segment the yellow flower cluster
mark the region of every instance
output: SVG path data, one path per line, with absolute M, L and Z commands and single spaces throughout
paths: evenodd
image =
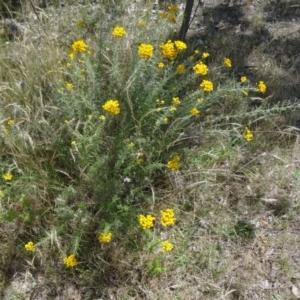
M 67 89 L 73 89 L 74 87 L 74 85 L 73 84 L 69 82 L 65 82 Z
M 173 97 L 172 101 L 174 105 L 180 105 L 181 103 L 179 97 Z
M 78 263 L 74 254 L 73 254 L 69 255 L 70 256 L 64 258 L 63 261 L 67 268 L 74 267 L 78 264 Z
M 27 251 L 31 252 L 35 252 L 35 246 L 33 242 L 31 241 L 30 241 L 26 244 L 24 245 L 26 246 L 24 246 L 26 250 Z
M 13 126 L 14 124 L 14 120 L 13 120 L 9 117 L 7 121 L 7 125 L 9 126 Z
M 77 40 L 73 43 L 71 47 L 73 52 L 75 53 L 76 52 L 83 52 L 87 51 L 88 46 L 87 45 L 82 39 L 79 39 Z
M 178 109 L 174 106 L 171 106 L 169 110 L 172 114 L 173 113 Z
M 240 79 L 241 82 L 243 83 L 247 81 L 247 77 L 246 76 L 242 76 Z
M 125 29 L 122 27 L 118 26 L 114 28 L 112 34 L 113 36 L 117 37 L 121 37 L 125 35 L 126 33 Z
M 161 243 L 162 247 L 161 252 L 168 252 L 173 250 L 174 246 L 167 240 L 166 241 L 162 241 Z
M 118 100 L 110 100 L 106 101 L 104 105 L 101 107 L 108 112 L 113 115 L 116 115 L 120 113 L 120 109 Z
M 171 22 L 176 23 L 176 17 L 171 13 L 166 12 L 162 12 L 161 14 L 160 12 L 160 17 L 162 18 L 166 18 L 170 20 Z
M 261 93 L 265 93 L 267 89 L 267 87 L 265 83 L 263 82 L 265 81 L 259 81 L 257 84 L 257 90 Z
M 9 181 L 11 181 L 13 177 L 13 174 L 9 172 L 7 173 L 2 176 L 4 180 Z
M 186 69 L 184 65 L 182 64 L 181 64 L 177 66 L 177 72 L 180 74 L 184 74 L 186 71 Z
M 163 62 L 159 62 L 158 64 L 158 68 L 164 68 L 164 66 L 165 66 Z
M 230 59 L 225 57 L 223 61 L 224 65 L 229 68 L 233 67 L 232 66 L 232 63 Z
M 144 229 L 149 229 L 153 227 L 154 225 L 155 217 L 151 215 L 147 214 L 149 215 L 140 215 L 139 218 L 139 223 L 142 227 Z
M 180 51 L 187 49 L 187 45 L 183 42 L 181 41 L 177 41 L 173 42 L 170 40 L 168 40 L 165 44 L 161 44 L 160 47 L 161 48 L 163 57 L 164 57 L 170 60 L 174 60 L 177 56 Z
M 174 158 L 167 162 L 167 166 L 171 171 L 175 171 L 179 169 L 180 167 L 180 162 L 179 164 L 180 158 L 179 156 L 175 156 Z
M 176 220 L 175 215 L 173 209 L 169 209 L 171 208 L 165 210 L 160 211 L 161 215 L 161 223 L 164 227 L 172 225 L 174 225 Z
M 190 114 L 193 116 L 198 116 L 200 113 L 200 111 L 196 108 L 195 107 L 190 110 Z
M 174 43 L 178 51 L 186 50 L 187 49 L 187 45 L 183 42 L 179 40 L 175 41 Z
M 208 69 L 207 65 L 201 62 L 200 62 L 195 65 L 193 67 L 194 72 L 198 75 L 205 75 L 207 74 L 209 69 Z
M 250 131 L 248 127 L 246 127 L 244 132 L 243 134 L 243 138 L 248 142 L 250 142 L 253 138 L 253 133 Z
M 168 10 L 176 14 L 177 13 L 179 12 L 179 8 L 178 7 L 174 5 L 170 5 L 169 7 L 168 5 Z
M 144 43 L 140 44 L 138 50 L 138 55 L 142 58 L 146 58 L 144 59 L 151 58 L 153 55 L 154 47 L 150 44 L 142 44 Z
M 102 232 L 104 233 L 99 234 L 98 239 L 100 243 L 108 243 L 110 242 L 112 237 L 112 233 L 108 232 L 109 233 Z
M 211 55 L 207 52 L 204 52 L 202 55 L 203 60 L 204 59 L 210 56 Z
M 200 83 L 200 87 L 204 90 L 202 91 L 209 92 L 213 91 L 213 83 L 209 80 L 203 80 L 201 84 Z

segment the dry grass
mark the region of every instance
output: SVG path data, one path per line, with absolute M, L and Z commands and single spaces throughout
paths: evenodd
M 60 206 L 65 209 L 64 199 L 83 198 L 87 203 L 86 211 L 94 204 L 85 190 L 62 189 L 57 197 L 55 178 L 44 169 L 40 145 L 50 145 L 46 157 L 55 164 L 58 154 L 52 147 L 52 138 L 55 133 L 61 133 L 60 117 L 57 113 L 57 123 L 49 124 L 45 116 L 56 105 L 53 88 L 57 73 L 48 73 L 60 58 L 61 53 L 79 34 L 74 23 L 83 18 L 87 25 L 81 33 L 92 47 L 105 26 L 114 20 L 114 12 L 103 12 L 103 6 L 79 5 L 72 3 L 63 9 L 51 5 L 39 15 L 46 22 L 42 25 L 29 5 L 23 8 L 28 13 L 20 16 L 21 35 L 9 40 L 4 32 L 2 37 L 4 51 L 0 52 L 1 103 L 7 111 L 0 111 L 2 137 L 6 128 L 4 115 L 9 111 L 14 113 L 17 139 L 23 144 L 1 142 L 1 157 L 12 152 L 23 158 L 11 164 L 16 172 L 30 171 L 36 183 L 28 188 L 33 198 L 38 200 L 31 209 L 42 214 L 30 229 L 22 218 L 17 222 L 7 221 L 3 214 L 9 212 L 1 207 L 1 254 L 0 287 L 4 300 L 23 299 L 179 299 L 298 299 L 300 287 L 300 260 L 298 249 L 300 243 L 299 172 L 300 157 L 299 122 L 298 111 L 279 111 L 273 119 L 256 114 L 254 118 L 246 117 L 256 128 L 253 142 L 246 144 L 237 143 L 237 135 L 244 126 L 234 119 L 227 120 L 226 115 L 230 115 L 230 106 L 221 104 L 203 118 L 203 124 L 211 124 L 209 131 L 193 132 L 197 137 L 184 152 L 183 171 L 171 174 L 162 185 L 153 187 L 149 197 L 150 207 L 158 211 L 172 205 L 176 211 L 177 224 L 169 230 L 157 230 L 159 237 L 172 239 L 175 247 L 160 263 L 161 271 L 154 272 L 157 253 L 149 250 L 151 243 L 137 231 L 131 230 L 126 238 L 112 244 L 99 255 L 96 243 L 90 243 L 95 233 L 97 217 L 87 213 L 88 236 L 83 237 L 84 251 L 91 249 L 92 257 L 85 257 L 86 268 L 68 273 L 54 258 L 60 257 L 66 243 L 55 224 L 58 213 L 71 213 L 80 211 L 71 206 L 69 211 L 59 211 Z M 211 64 L 215 71 L 225 55 L 234 61 L 233 78 L 245 75 L 254 83 L 259 77 L 268 83 L 269 96 L 263 100 L 252 97 L 253 106 L 276 105 L 280 100 L 299 101 L 299 56 L 298 52 L 300 17 L 299 9 L 293 1 L 282 1 L 263 3 L 259 1 L 245 1 L 244 5 L 229 8 L 218 1 L 206 1 L 202 29 L 192 29 L 189 41 L 215 54 Z M 34 258 L 22 256 L 20 241 L 25 236 L 29 239 L 35 234 L 43 235 L 45 240 Z M 16 202 L 10 197 L 8 207 L 24 213 L 24 202 Z M 71 237 L 77 226 L 75 222 L 67 227 L 65 237 Z M 61 170 L 62 181 L 67 182 L 67 177 L 75 178 Z M 98 10 L 108 18 L 104 21 L 97 18 Z M 26 177 L 23 182 L 15 190 L 22 189 L 26 184 Z M 221 115 L 225 122 L 213 122 Z M 117 11 L 117 20 L 123 20 Z M 127 11 L 131 17 L 132 7 Z M 228 99 L 234 105 L 235 99 Z M 151 11 L 150 3 L 146 8 Z

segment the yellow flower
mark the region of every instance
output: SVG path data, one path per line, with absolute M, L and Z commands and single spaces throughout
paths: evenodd
M 74 87 L 74 85 L 72 83 L 68 82 L 65 83 L 65 84 L 68 90 L 69 89 L 73 89 Z
M 204 90 L 202 91 L 209 92 L 213 91 L 213 83 L 211 81 L 207 80 L 203 80 L 201 84 L 200 83 L 200 87 Z
M 9 181 L 11 181 L 13 177 L 13 174 L 9 172 L 7 173 L 2 176 L 4 180 Z
M 159 62 L 158 64 L 158 68 L 164 68 L 164 66 L 165 66 L 163 62 Z
M 205 100 L 202 98 L 198 98 L 197 101 L 199 103 L 201 103 Z
M 175 215 L 173 209 L 167 209 L 164 211 L 160 211 L 161 215 L 161 220 L 160 218 L 161 223 L 164 227 L 174 225 L 176 220 Z
M 26 246 L 24 246 L 26 250 L 27 251 L 31 252 L 35 252 L 35 246 L 33 242 L 31 241 L 30 241 L 26 244 L 24 245 Z
M 194 58 L 194 55 L 190 55 L 192 56 L 189 56 L 189 60 L 191 61 L 194 60 L 195 56 Z
M 181 103 L 179 97 L 174 97 L 172 100 L 174 105 L 179 105 Z
M 118 100 L 108 100 L 108 102 L 107 100 L 103 106 L 102 106 L 104 110 L 105 110 L 111 114 L 114 115 L 116 115 L 120 113 L 119 103 Z
M 141 215 L 143 214 L 139 215 L 139 223 L 142 227 L 144 229 L 149 229 L 153 228 L 154 224 L 155 218 L 154 216 L 147 214 L 149 215 Z
M 63 261 L 66 266 L 66 268 L 75 267 L 78 263 L 74 254 L 73 254 L 69 255 L 70 256 L 64 258 Z
M 162 51 L 162 55 L 170 60 L 174 60 L 177 56 L 177 52 L 174 43 L 170 40 L 168 40 L 167 43 L 159 45 Z
M 132 148 L 136 145 L 132 142 L 127 145 L 131 148 Z
M 247 81 L 247 77 L 246 76 L 242 76 L 240 79 L 241 82 L 243 83 Z
M 211 55 L 207 52 L 204 52 L 202 55 L 203 60 L 204 59 L 210 56 Z
M 169 120 L 166 116 L 163 120 L 166 125 L 169 121 Z
M 68 55 L 72 61 L 74 58 L 75 52 L 74 51 L 70 51 L 68 54 Z
M 108 243 L 110 242 L 112 237 L 112 233 L 108 232 L 109 233 L 102 232 L 104 233 L 99 234 L 98 239 L 100 243 Z
M 102 115 L 98 117 L 100 118 L 99 119 L 103 121 L 107 118 L 103 115 Z
M 143 158 L 137 158 L 136 162 L 139 166 L 140 165 L 144 162 Z
M 167 17 L 171 22 L 176 23 L 176 19 L 174 15 L 170 13 L 169 14 L 168 12 Z
M 232 66 L 232 63 L 230 59 L 225 57 L 223 61 L 224 65 L 229 68 L 233 67 Z
M 194 52 L 194 54 L 199 54 L 199 50 L 197 48 Z
M 261 93 L 265 93 L 267 89 L 267 87 L 265 83 L 263 82 L 265 81 L 259 81 L 257 84 L 257 90 Z
M 194 108 L 190 110 L 190 114 L 193 116 L 197 116 L 201 113 L 200 112 L 197 108 L 194 107 Z
M 140 27 L 145 27 L 146 25 L 147 24 L 143 21 L 142 20 L 139 24 Z
M 208 69 L 207 65 L 201 62 L 200 62 L 195 65 L 193 67 L 194 72 L 198 75 L 205 75 L 207 74 L 209 69 Z
M 71 63 L 68 62 L 66 65 L 68 68 L 71 67 Z
M 154 47 L 150 44 L 143 44 L 143 43 L 139 45 L 138 54 L 140 57 L 141 58 L 151 58 L 153 55 Z
M 172 114 L 173 113 L 178 109 L 174 106 L 171 106 L 169 110 Z
M 77 40 L 73 43 L 71 47 L 73 52 L 75 53 L 78 52 L 83 52 L 87 51 L 88 46 L 85 43 L 82 39 L 79 39 Z
M 179 156 L 175 156 L 174 158 L 167 162 L 167 169 L 168 167 L 171 171 L 175 171 L 179 169 L 180 167 L 180 162 L 179 164 L 180 158 Z
M 245 130 L 243 134 L 243 138 L 248 142 L 250 142 L 253 138 L 253 134 L 249 129 L 248 127 L 245 127 Z
M 177 66 L 177 72 L 180 74 L 184 74 L 186 71 L 186 69 L 184 65 L 182 64 L 181 64 Z
M 112 34 L 113 36 L 117 37 L 121 37 L 125 35 L 126 33 L 125 29 L 122 27 L 118 26 L 114 28 Z
M 168 252 L 173 250 L 174 246 L 167 240 L 166 241 L 162 241 L 161 243 L 162 247 L 161 252 Z
M 157 108 L 156 111 L 159 112 L 161 111 L 161 108 Z
M 162 100 L 161 99 L 160 104 L 164 104 L 165 102 L 166 101 Z
M 13 120 L 9 117 L 7 121 L 7 125 L 9 126 L 13 126 L 14 124 L 14 120 Z
M 175 45 L 178 51 L 181 51 L 187 49 L 187 47 L 186 43 L 185 43 L 181 41 L 178 40 L 174 42 Z
M 178 7 L 174 5 L 170 5 L 169 7 L 168 5 L 168 10 L 176 14 L 177 13 L 179 12 L 179 8 Z
M 73 146 L 77 145 L 76 144 L 76 141 L 72 141 L 71 144 Z

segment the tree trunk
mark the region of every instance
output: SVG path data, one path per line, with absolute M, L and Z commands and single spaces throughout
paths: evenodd
M 179 39 L 183 41 L 186 39 L 186 35 L 190 24 L 191 16 L 194 3 L 194 0 L 186 0 L 186 4 L 185 9 L 183 21 L 180 30 L 179 35 Z

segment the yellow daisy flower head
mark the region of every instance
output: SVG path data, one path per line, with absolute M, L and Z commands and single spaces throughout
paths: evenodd
M 186 69 L 184 65 L 182 64 L 181 64 L 177 66 L 177 71 L 179 74 L 183 74 L 186 73 Z
M 150 44 L 142 44 L 144 43 L 140 44 L 138 50 L 138 54 L 140 57 L 141 58 L 148 59 L 146 58 L 151 58 L 153 55 L 154 47 Z
M 163 62 L 159 62 L 157 66 L 159 67 L 157 68 L 164 68 L 165 64 Z
M 32 241 L 28 241 L 30 242 L 26 243 L 24 247 L 25 247 L 26 251 L 31 252 L 35 252 L 35 246 L 33 242 Z
M 232 63 L 230 59 L 226 57 L 223 59 L 223 61 L 224 65 L 229 68 L 233 67 L 232 66 Z
M 193 116 L 199 116 L 200 115 L 200 111 L 196 108 L 195 107 L 190 110 L 190 114 Z
M 252 132 L 250 131 L 248 127 L 245 127 L 245 130 L 243 134 L 243 138 L 248 142 L 250 142 L 253 138 L 254 137 Z
M 74 254 L 72 254 L 68 256 L 63 259 L 63 261 L 67 269 L 68 268 L 75 267 L 78 263 Z
M 104 110 L 108 112 L 112 115 L 116 115 L 120 113 L 119 101 L 117 100 L 109 100 L 107 101 L 106 101 L 104 105 L 102 107 Z
M 71 49 L 72 47 L 72 52 L 76 53 L 77 52 L 83 52 L 87 51 L 88 46 L 87 45 L 82 39 L 79 39 L 77 40 L 72 44 Z
M 241 82 L 243 83 L 247 81 L 247 77 L 246 76 L 242 76 L 240 79 Z
M 147 215 L 141 215 L 143 214 L 139 215 L 139 223 L 142 227 L 144 229 L 150 229 L 154 227 L 155 217 L 149 214 Z
M 174 105 L 178 105 L 182 103 L 181 102 L 179 98 L 180 97 L 173 97 L 172 101 Z
M 175 41 L 174 43 L 178 51 L 186 50 L 187 48 L 187 47 L 186 43 L 183 42 L 179 40 Z
M 170 159 L 167 163 L 167 169 L 168 167 L 171 171 L 175 171 L 179 170 L 180 166 L 180 157 L 178 156 L 173 157 L 171 160 Z
M 2 176 L 5 181 L 11 181 L 13 177 L 13 174 L 9 172 L 7 173 Z
M 125 35 L 126 33 L 125 29 L 123 28 L 125 27 L 118 26 L 114 28 L 112 34 L 113 36 L 117 37 L 121 37 Z
M 170 40 L 168 40 L 165 44 L 161 44 L 160 47 L 162 52 L 162 56 L 168 58 L 170 60 L 174 60 L 177 56 L 178 54 L 174 43 Z
M 102 232 L 104 233 L 100 233 L 98 237 L 99 242 L 102 243 L 110 243 L 112 237 L 112 233 L 110 232 L 106 232 L 108 233 Z
M 193 67 L 194 72 L 198 75 L 205 75 L 207 74 L 209 70 L 206 64 L 205 64 L 201 62 L 200 62 L 195 65 Z
M 261 93 L 265 93 L 267 89 L 267 87 L 265 83 L 263 82 L 265 81 L 259 81 L 257 84 L 257 91 Z
M 176 220 L 175 215 L 173 209 L 168 208 L 168 209 L 160 211 L 161 217 L 160 222 L 161 220 L 161 224 L 165 227 L 174 225 Z
M 173 250 L 174 246 L 167 240 L 166 241 L 162 241 L 161 244 L 162 247 L 161 252 L 169 252 Z
M 204 90 L 202 91 L 209 92 L 213 91 L 214 87 L 213 84 L 214 83 L 209 80 L 203 80 L 200 85 L 200 87 Z

